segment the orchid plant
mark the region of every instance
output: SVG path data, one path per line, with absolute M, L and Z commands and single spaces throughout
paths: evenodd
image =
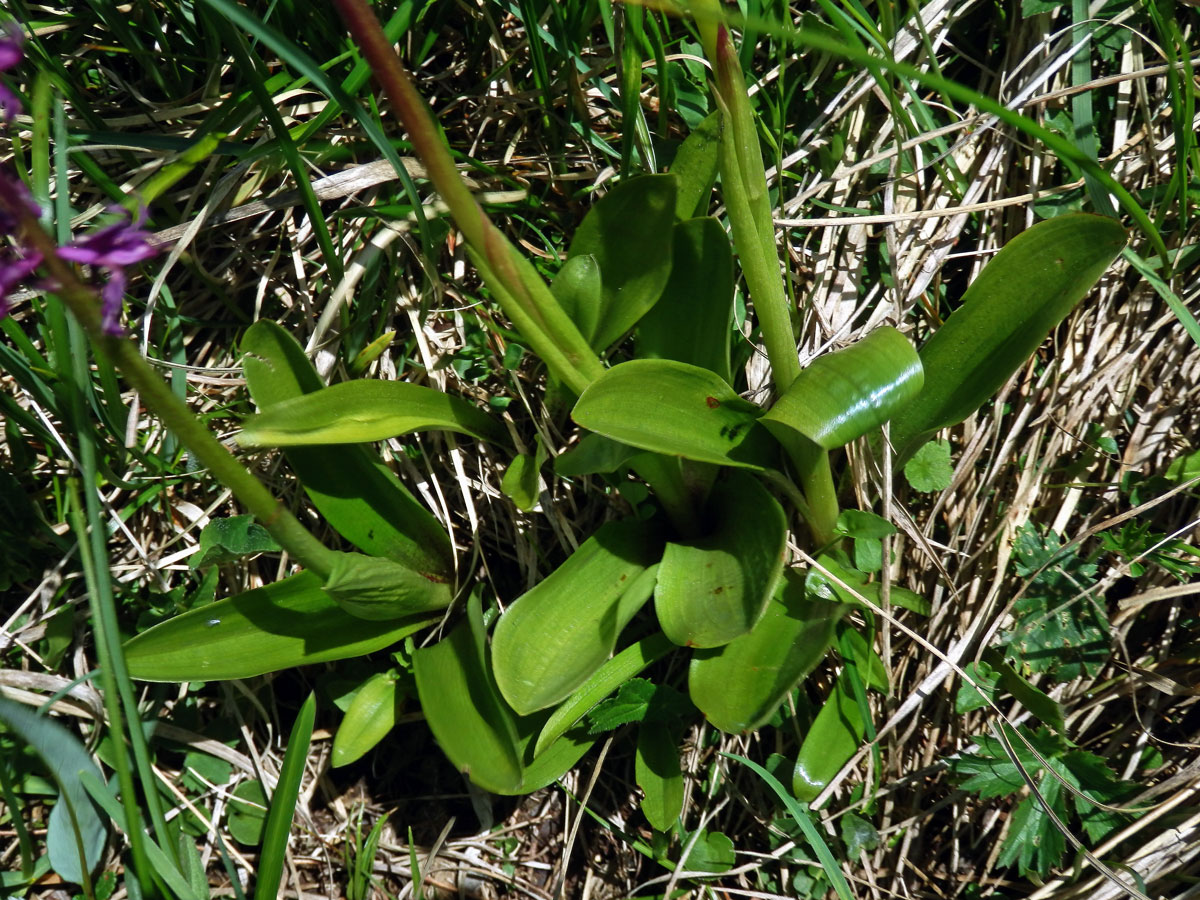
M 762 727 L 834 645 L 847 664 L 801 745 L 791 788 L 802 800 L 816 797 L 868 733 L 863 687 L 886 689 L 871 638 L 842 621 L 853 610 L 869 622 L 886 594 L 892 605 L 927 613 L 926 600 L 886 580 L 880 541 L 895 529 L 872 511 L 842 507 L 849 483 L 842 449 L 857 440 L 885 466 L 900 468 L 935 433 L 963 421 L 1000 388 L 1079 302 L 1125 245 L 1126 233 L 1116 220 L 1081 213 L 1047 220 L 1012 241 L 984 269 L 953 312 L 918 349 L 909 323 L 881 326 L 856 343 L 799 366 L 796 313 L 785 287 L 758 135 L 734 43 L 716 0 L 690 3 L 713 74 L 714 113 L 686 139 L 668 172 L 621 179 L 585 217 L 554 280 L 548 284 L 484 213 L 462 180 L 411 81 L 365 0 L 334 2 L 391 103 L 496 303 L 546 369 L 546 397 L 566 398 L 579 437 L 553 460 L 553 475 L 628 495 L 633 515 L 609 520 L 531 591 L 500 604 L 460 574 L 447 531 L 369 446 L 414 431 L 442 429 L 488 443 L 511 460 L 503 485 L 516 504 L 533 509 L 547 453 L 517 453 L 500 419 L 467 401 L 412 382 L 359 379 L 326 385 L 294 339 L 278 325 L 260 320 L 242 338 L 246 382 L 259 412 L 242 423 L 241 447 L 280 448 L 315 508 L 357 553 L 326 548 L 186 410 L 121 334 L 118 318 L 126 268 L 153 252 L 136 216 L 57 248 L 38 223 L 38 210 L 17 181 L 0 176 L 0 228 L 18 238 L 0 262 L 0 295 L 37 270 L 162 420 L 303 568 L 288 578 L 170 619 L 127 642 L 124 653 L 133 677 L 157 681 L 232 679 L 368 654 L 425 633 L 410 659 L 421 709 L 447 757 L 479 787 L 501 794 L 527 793 L 562 777 L 597 739 L 586 716 L 615 691 L 638 693 L 638 775 L 650 824 L 668 831 L 679 817 L 683 785 L 675 758 L 678 712 L 662 713 L 669 687 L 635 679 L 668 654 L 684 654 L 689 702 L 716 728 L 736 735 Z M 386 673 L 360 686 L 335 738 L 334 764 L 355 760 L 383 738 L 394 719 L 402 681 Z M 732 364 L 735 284 L 740 267 L 770 371 L 771 396 L 748 397 L 745 375 Z M 108 271 L 100 294 L 79 280 L 70 262 Z M 16 64 L 20 41 L 12 35 L 0 48 L 0 68 Z M 709 214 L 717 181 L 729 223 Z M 16 98 L 0 94 L 8 116 Z

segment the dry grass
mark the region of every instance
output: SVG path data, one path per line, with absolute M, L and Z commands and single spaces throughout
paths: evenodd
M 1118 897 L 1129 893 L 1085 862 L 1038 887 L 992 867 L 1011 819 L 1007 803 L 981 801 L 954 788 L 943 762 L 999 720 L 996 710 L 955 713 L 956 675 L 1011 623 L 1011 606 L 1024 587 L 1010 567 L 1013 534 L 1032 521 L 1089 550 L 1097 534 L 1132 518 L 1195 543 L 1200 527 L 1194 490 L 1152 492 L 1136 506 L 1119 486 L 1127 475 L 1154 476 L 1196 443 L 1200 352 L 1149 285 L 1121 258 L 1082 307 L 985 411 L 951 435 L 957 456 L 954 483 L 940 495 L 920 496 L 893 480 L 864 446 L 852 454 L 859 500 L 898 523 L 890 580 L 933 599 L 933 617 L 883 616 L 879 646 L 893 687 L 890 697 L 874 695 L 878 756 L 864 748 L 817 803 L 831 836 L 841 814 L 863 807 L 860 785 L 872 785 L 881 846 L 844 866 L 858 897 L 978 897 L 990 887 L 1045 900 Z M 558 786 L 513 801 L 477 794 L 448 767 L 414 712 L 378 752 L 347 772 L 328 769 L 330 731 L 319 731 L 309 760 L 286 874 L 288 896 L 339 897 L 346 883 L 346 843 L 356 817 L 390 816 L 371 869 L 394 897 L 413 897 L 412 852 L 424 878 L 424 895 L 616 898 L 686 887 L 699 897 L 797 896 L 795 843 L 779 833 L 773 801 L 754 776 L 717 755 L 724 750 L 764 759 L 797 739 L 771 728 L 736 740 L 694 728 L 682 750 L 689 786 L 683 821 L 733 836 L 739 854 L 735 870 L 713 879 L 677 879 L 630 846 L 651 836 L 638 812 L 629 740 L 604 743 Z M 781 233 L 802 307 L 801 360 L 853 341 L 882 322 L 907 323 L 919 338 L 941 285 L 953 298 L 1004 242 L 1034 222 L 1034 202 L 1069 191 L 1053 158 L 994 121 L 964 111 L 937 133 L 905 133 L 884 113 L 875 81 L 860 71 L 811 122 L 794 122 L 800 147 L 783 161 Z M 417 364 L 433 385 L 474 397 L 510 396 L 513 432 L 529 446 L 537 433 L 555 450 L 570 439 L 538 404 L 540 374 L 528 365 L 512 379 L 502 371 L 503 337 L 487 337 L 494 375 L 464 382 L 450 365 L 477 333 L 478 290 L 462 247 L 450 240 L 430 262 L 408 228 L 348 214 L 335 236 L 348 269 L 344 284 L 332 285 L 288 178 L 268 166 L 213 162 L 171 198 L 186 225 L 166 230 L 173 246 L 153 285 L 133 288 L 151 304 L 134 331 L 151 348 L 161 346 L 155 317 L 164 284 L 191 322 L 231 321 L 231 311 L 272 317 L 307 343 L 324 372 L 339 366 L 340 304 L 375 303 L 372 325 L 401 335 L 367 374 L 390 379 Z M 1094 852 L 1112 868 L 1136 872 L 1149 896 L 1190 897 L 1200 870 L 1194 604 L 1200 585 L 1181 584 L 1153 565 L 1140 578 L 1112 557 L 1090 590 L 1110 611 L 1115 653 L 1101 673 L 1056 687 L 1073 742 L 1102 756 L 1129 761 L 1123 774 L 1146 785 L 1128 804 L 1151 810 Z M 606 162 L 580 142 L 547 151 L 533 92 L 513 92 L 501 76 L 482 90 L 472 76 L 481 70 L 526 72 L 528 44 L 518 19 L 464 4 L 457 16 L 485 18 L 494 32 L 486 65 L 460 57 L 453 20 L 420 83 L 456 146 L 505 177 L 474 176 L 481 192 L 528 190 L 562 222 L 576 220 L 585 204 L 577 190 L 611 175 Z M 558 483 L 537 513 L 519 514 L 499 490 L 501 459 L 425 435 L 392 455 L 454 537 L 462 572 L 484 577 L 502 598 L 515 597 L 586 536 L 609 510 L 594 496 Z M 1060 107 L 1075 90 L 1116 98 L 1099 143 L 1114 176 L 1133 191 L 1161 186 L 1176 165 L 1162 59 L 1149 38 L 1126 45 L 1109 75 L 1071 87 L 1069 41 L 1058 17 L 1013 22 L 1003 55 L 970 72 L 979 89 L 1035 116 Z M 191 798 L 206 818 L 219 822 L 237 778 L 273 780 L 297 699 L 325 674 L 309 673 L 147 694 L 164 722 L 159 737 L 232 763 L 235 781 Z M 140 503 L 148 479 L 133 463 L 104 490 L 110 516 L 127 513 L 110 545 L 114 573 L 131 595 L 181 585 L 201 529 L 212 517 L 236 512 L 227 494 L 203 478 L 169 477 L 153 502 Z M 5 692 L 54 692 L 96 665 L 82 626 L 62 674 L 46 672 L 33 648 L 63 603 L 80 603 L 84 590 L 67 551 L 46 563 L 44 579 L 8 599 L 4 641 L 24 650 L 24 662 L 0 673 Z M 164 370 L 182 381 L 198 413 L 248 410 L 229 328 L 186 329 Z M 207 96 L 100 110 L 112 126 L 188 135 L 220 97 L 219 79 Z M 329 215 L 367 203 L 385 186 L 376 165 L 316 182 Z M 954 53 L 955 22 L 978 13 L 973 0 L 945 0 L 922 8 L 923 30 L 944 61 Z M 597 34 L 590 56 L 597 67 L 584 89 L 595 128 L 615 141 L 620 118 L 593 81 L 615 77 L 611 51 Z M 261 559 L 222 574 L 221 594 L 272 581 L 287 571 L 287 561 Z M 74 686 L 55 708 L 83 722 L 102 713 L 94 689 Z M 30 483 L 48 484 L 72 452 L 68 437 L 41 453 Z M 281 497 L 305 509 L 278 457 L 264 456 L 260 471 Z M 161 449 L 164 437 L 131 397 L 131 439 Z M 895 42 L 896 56 L 929 68 L 920 33 L 907 29 Z M 289 125 L 309 119 L 321 104 L 307 93 L 282 101 Z M 848 150 L 827 175 L 808 164 L 837 134 Z M 806 61 L 793 55 L 784 74 L 764 59 L 761 89 L 780 77 L 803 80 Z M 180 753 L 161 754 L 161 782 L 178 795 Z M 213 827 L 201 848 L 214 883 L 223 877 Z M 1088 451 L 1092 424 L 1116 441 L 1120 455 Z M 152 155 L 127 172 L 125 187 L 134 191 L 160 161 Z M 1195 243 L 1197 227 L 1193 219 L 1168 234 L 1173 249 Z M 1197 296 L 1197 272 L 1190 271 L 1175 286 L 1185 300 Z M 1161 763 L 1140 769 L 1131 748 L 1158 750 Z M 547 255 L 536 234 L 510 221 L 531 252 Z M 816 204 L 879 211 L 867 218 L 823 212 Z M 753 357 L 749 384 L 765 384 L 764 362 Z M 1014 723 L 1029 715 L 1010 702 L 1000 710 Z M 367 265 L 381 253 L 390 263 L 363 280 Z M 221 416 L 213 428 L 229 438 L 236 420 Z M 763 892 L 755 875 L 769 874 L 778 889 Z M 944 179 L 951 166 L 963 176 L 959 187 Z M 818 691 L 830 682 L 832 669 L 814 677 Z M 27 394 L 18 399 L 36 415 L 40 404 Z M 6 835 L 0 866 L 16 852 Z M 214 721 L 230 740 L 206 736 Z M 337 168 L 314 162 L 314 178 Z

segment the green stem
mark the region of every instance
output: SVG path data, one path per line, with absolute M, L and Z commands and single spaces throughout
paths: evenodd
M 491 222 L 460 177 L 452 159 L 421 98 L 369 5 L 363 0 L 333 0 L 338 11 L 393 106 L 430 178 L 472 250 L 478 269 L 504 311 L 534 351 L 557 377 L 579 394 L 605 370 L 601 361 L 534 269 Z
M 5 196 L 0 199 L 19 223 L 22 241 L 42 254 L 43 265 L 56 285 L 55 294 L 63 300 L 84 329 L 96 350 L 115 365 L 145 404 L 184 445 L 198 462 L 229 488 L 236 498 L 270 533 L 281 546 L 303 566 L 322 578 L 328 577 L 335 553 L 323 545 L 273 496 L 267 488 L 226 449 L 192 413 L 141 355 L 134 343 L 125 338 L 105 334 L 102 328 L 100 302 L 96 294 L 77 279 L 71 266 L 58 257 L 54 243 L 21 201 Z

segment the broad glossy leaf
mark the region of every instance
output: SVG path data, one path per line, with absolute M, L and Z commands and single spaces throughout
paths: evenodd
M 890 434 L 897 451 L 896 465 L 901 465 L 932 433 L 968 418 L 1024 364 L 1047 336 L 1089 291 L 1126 244 L 1127 234 L 1116 220 L 1083 213 L 1059 216 L 1039 223 L 1010 241 L 983 269 L 962 298 L 962 303 L 919 351 L 926 376 L 925 387 L 917 398 L 894 423 Z
M 402 698 L 397 689 L 396 675 L 391 670 L 375 674 L 359 687 L 334 736 L 330 766 L 337 767 L 356 761 L 379 743 L 394 727 L 399 711 Z
M 595 740 L 587 735 L 564 728 L 555 739 L 546 741 L 544 747 L 535 753 L 535 741 L 549 717 L 546 713 L 519 718 L 503 700 L 491 675 L 478 595 L 468 602 L 468 618 L 438 644 L 417 651 L 413 658 L 418 691 L 428 724 L 448 758 L 477 785 L 498 794 L 527 793 L 551 783 L 572 767 Z
M 649 451 L 720 465 L 762 469 L 774 466 L 776 451 L 773 440 L 756 423 L 763 410 L 739 397 L 721 377 L 706 369 L 670 360 L 633 360 L 614 366 L 584 391 L 571 414 L 579 425 L 621 443 Z
M 733 256 L 729 239 L 719 221 L 710 217 L 680 222 L 674 227 L 673 260 L 671 275 L 658 302 L 639 322 L 637 332 L 637 357 L 645 359 L 671 359 L 709 369 L 731 384 L 730 344 L 734 294 Z
M 330 573 L 323 586 L 325 591 L 346 612 L 366 620 L 389 620 L 445 608 L 452 600 L 451 587 L 445 580 L 416 572 L 406 566 L 388 559 L 341 552 L 334 554 Z
M 836 681 L 832 692 L 819 712 L 804 738 L 793 773 L 793 794 L 801 801 L 813 801 L 845 763 L 851 759 L 861 744 L 866 731 L 859 705 L 849 682 L 847 673 L 844 669 Z
M 569 258 L 592 254 L 598 263 L 602 282 L 600 310 L 595 317 L 596 332 L 590 343 L 596 349 L 605 349 L 632 328 L 659 298 L 671 270 L 672 226 L 675 220 L 676 188 L 674 175 L 647 175 L 623 181 L 609 192 L 587 215 L 576 231 L 569 249 Z
M 427 722 L 443 751 L 453 764 L 479 786 L 496 793 L 513 793 L 520 790 L 524 776 L 515 718 L 497 691 L 487 663 L 484 629 L 478 595 L 474 595 L 468 603 L 468 616 L 437 644 L 417 650 L 413 655 L 413 665 L 418 693 Z
M 513 603 L 498 621 L 493 637 L 492 661 L 496 682 L 504 698 L 518 714 L 527 715 L 565 699 L 612 655 L 618 634 L 653 590 L 653 578 L 638 578 L 657 561 L 662 544 L 651 527 L 643 523 L 607 523 L 587 540 L 557 569 Z
M 635 762 L 635 778 L 644 795 L 640 807 L 650 825 L 658 831 L 668 831 L 680 817 L 684 798 L 684 788 L 677 744 L 671 728 L 660 722 L 644 722 L 639 726 Z
M 760 421 L 783 441 L 787 439 L 786 431 L 797 432 L 826 450 L 838 448 L 878 427 L 901 412 L 921 390 L 923 379 L 921 363 L 911 343 L 896 329 L 884 325 L 848 348 L 821 356 L 805 369 Z
M 676 217 L 681 221 L 708 214 L 714 184 L 719 170 L 720 154 L 721 116 L 720 112 L 713 112 L 700 122 L 684 141 L 671 164 L 670 171 L 677 178 Z
M 837 620 L 849 610 L 844 604 L 807 598 L 802 574 L 787 569 L 763 616 L 751 631 L 720 648 L 695 651 L 689 670 L 689 690 L 692 700 L 714 726 L 732 734 L 749 732 L 764 724 L 793 689 L 823 658 L 831 642 Z
M 437 620 L 438 616 L 418 616 L 387 622 L 370 621 L 348 614 L 323 590 L 320 578 L 306 571 L 272 584 L 212 603 L 157 625 L 125 643 L 125 656 L 132 677 L 149 681 L 186 681 L 246 678 L 297 666 L 360 656 L 387 647 Z
M 393 472 L 368 448 L 356 445 L 290 448 L 283 452 L 319 512 L 346 540 L 369 555 L 389 558 L 422 572 L 444 576 L 453 574 L 454 558 L 449 537 L 435 518 L 406 490 Z M 249 328 L 242 341 L 244 375 L 253 398 L 261 410 L 324 386 L 297 341 L 276 323 L 262 319 Z
M 45 716 L 41 716 L 19 703 L 0 697 L 0 721 L 33 749 L 42 759 L 58 785 L 60 794 L 50 813 L 46 841 L 51 866 L 63 880 L 82 885 L 86 872 L 93 872 L 100 862 L 107 836 L 107 820 L 81 783 L 81 773 L 87 773 L 100 784 L 104 784 L 100 771 L 81 742 L 61 725 Z M 76 828 L 82 841 L 76 841 Z
M 562 308 L 576 325 L 582 335 L 590 344 L 594 343 L 599 327 L 600 317 L 604 302 L 599 263 L 594 255 L 588 253 L 568 258 L 549 287 Z
M 395 381 L 357 380 L 341 383 L 275 404 L 246 420 L 238 439 L 244 447 L 279 447 L 357 443 L 384 440 L 422 430 L 447 430 L 502 444 L 507 443 L 507 435 L 499 423 L 467 401 L 421 385 Z
M 655 598 L 656 610 L 663 632 L 678 645 L 702 648 L 719 647 L 750 631 L 762 616 L 782 572 L 787 535 L 787 519 L 781 506 L 753 476 L 736 470 L 714 488 L 706 515 L 711 529 L 705 537 L 689 543 L 668 543 L 659 567 Z

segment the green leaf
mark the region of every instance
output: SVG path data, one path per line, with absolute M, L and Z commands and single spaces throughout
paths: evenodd
M 1035 716 L 1059 734 L 1065 734 L 1065 722 L 1061 706 L 1047 694 L 1033 685 L 1019 674 L 1003 657 L 1001 653 L 994 648 L 988 648 L 984 653 L 984 658 L 996 674 L 998 686 L 1010 694 Z
M 924 389 L 892 427 L 891 437 L 897 450 L 897 465 L 903 465 L 922 443 L 937 430 L 957 424 L 975 412 L 1030 357 L 1052 329 L 1060 323 L 1093 286 L 1127 242 L 1126 232 L 1116 220 L 1089 214 L 1068 214 L 1041 222 L 1013 239 L 989 262 L 968 289 L 959 307 L 921 348 L 920 355 L 926 377 Z
M 621 182 L 593 207 L 575 232 L 568 253 L 569 258 L 590 254 L 598 262 L 602 282 L 600 308 L 595 315 L 583 318 L 596 321 L 596 333 L 589 341 L 594 348 L 603 350 L 629 331 L 659 298 L 671 271 L 671 230 L 675 220 L 676 187 L 674 175 L 647 175 Z
M 440 616 L 419 616 L 383 623 L 364 620 L 343 611 L 321 587 L 321 580 L 310 572 L 302 572 L 276 583 L 228 598 L 191 611 L 164 622 L 129 640 L 124 649 L 131 677 L 149 681 L 183 681 L 246 678 L 296 666 L 360 656 L 388 646 L 436 621 Z
M 1089 590 L 1096 580 L 1097 564 L 1078 557 L 1075 549 L 1062 547 L 1060 538 L 1052 531 L 1041 534 L 1036 525 L 1028 523 L 1017 530 L 1013 546 L 1014 568 L 1019 575 L 1032 576 L 1023 595 L 1013 605 L 1014 628 L 1004 636 L 1009 644 L 1008 652 L 1031 671 L 1053 675 L 1058 681 L 1068 681 L 1085 674 L 1095 676 L 1111 655 L 1109 622 L 1104 604 Z
M 50 813 L 46 841 L 50 865 L 63 880 L 81 885 L 99 864 L 107 837 L 107 821 L 80 781 L 84 772 L 104 784 L 100 771 L 83 745 L 73 734 L 47 717 L 38 715 L 19 703 L 0 697 L 0 721 L 38 754 L 49 769 L 59 788 L 59 797 Z
M 756 425 L 762 409 L 740 398 L 724 380 L 709 370 L 670 360 L 633 360 L 614 366 L 585 390 L 572 412 L 573 419 L 583 427 L 619 442 L 641 449 L 721 465 L 761 469 L 773 466 L 775 454 L 770 437 Z
M 254 900 L 276 900 L 286 855 L 288 841 L 311 741 L 315 716 L 315 695 L 310 693 L 299 711 L 290 732 L 279 776 L 264 824 L 262 847 L 259 856 Z
M 502 477 L 501 490 L 512 499 L 517 508 L 525 512 L 531 511 L 537 505 L 539 493 L 540 470 L 548 457 L 548 453 L 542 440 L 538 438 L 536 451 L 532 453 L 523 453 L 516 455 Z
M 333 555 L 330 573 L 324 584 L 324 590 L 343 609 L 353 615 L 368 620 L 390 620 L 446 608 L 452 600 L 451 586 L 443 580 L 424 575 L 390 559 L 338 552 Z
M 227 828 L 233 839 L 246 846 L 257 846 L 262 839 L 267 813 L 267 800 L 265 791 L 261 782 L 258 779 L 240 782 L 232 793 L 228 811 Z
M 550 290 L 564 311 L 576 325 L 584 339 L 593 345 L 598 331 L 604 302 L 600 267 L 596 257 L 589 253 L 570 257 L 561 268 L 550 286 Z
M 725 872 L 732 868 L 736 860 L 735 852 L 732 840 L 722 832 L 703 831 L 693 846 L 687 857 L 680 862 L 679 868 L 688 871 L 715 873 Z
M 616 471 L 629 463 L 632 458 L 640 454 L 641 450 L 594 433 L 585 433 L 574 447 L 556 457 L 554 467 L 556 474 L 563 477 L 572 477 L 593 474 L 607 474 Z
M 953 468 L 949 443 L 944 441 L 929 441 L 921 446 L 903 468 L 904 475 L 910 486 L 916 491 L 929 493 L 942 491 L 948 488 L 953 476 Z
M 671 728 L 661 722 L 646 722 L 639 727 L 635 760 L 635 778 L 644 795 L 640 807 L 650 825 L 658 831 L 667 831 L 674 826 L 681 813 L 684 799 L 684 787 L 677 745 Z
M 689 692 L 693 702 L 715 727 L 732 734 L 749 732 L 765 724 L 788 695 L 824 656 L 832 639 L 836 621 L 850 609 L 844 604 L 807 598 L 803 578 L 797 571 L 788 569 L 775 592 L 763 616 L 750 632 L 717 649 L 700 650 L 695 653 L 689 669 Z
M 639 579 L 656 561 L 662 545 L 651 527 L 643 523 L 607 523 L 579 547 L 558 569 L 513 603 L 496 624 L 492 648 L 493 670 L 500 692 L 518 714 L 526 715 L 564 700 L 612 655 L 619 632 L 651 595 L 654 575 Z
M 714 487 L 706 515 L 713 528 L 704 538 L 686 543 L 668 543 L 659 567 L 654 606 L 664 633 L 678 645 L 704 648 L 721 646 L 750 631 L 761 618 L 782 573 L 787 536 L 787 518 L 781 506 L 752 475 L 736 470 Z
M 356 761 L 377 745 L 393 728 L 399 714 L 402 698 L 397 689 L 396 673 L 390 671 L 375 673 L 359 687 L 334 736 L 330 763 L 332 767 L 339 767 Z
M 818 567 L 811 568 L 806 577 L 806 589 L 816 598 L 835 600 L 854 606 L 866 606 L 855 593 L 877 607 L 882 607 L 882 582 L 868 582 L 866 574 L 851 567 L 843 553 L 837 559 L 833 554 L 825 553 L 817 557 Z M 929 600 L 901 586 L 892 584 L 890 588 L 890 601 L 892 605 L 908 609 L 926 617 L 931 614 L 931 604 Z M 837 582 L 846 584 L 852 591 Z
M 662 633 L 656 632 L 622 650 L 602 666 L 551 714 L 540 731 L 533 749 L 536 756 L 541 754 L 591 710 L 597 709 L 601 700 L 610 693 L 630 682 L 637 675 L 647 667 L 676 648 Z
M 356 380 L 337 384 L 275 404 L 245 420 L 238 442 L 247 447 L 281 447 L 356 443 L 386 440 L 416 431 L 440 429 L 464 434 L 503 445 L 508 443 L 507 434 L 499 423 L 467 401 L 424 386 L 398 381 Z
M 838 448 L 882 425 L 906 408 L 921 390 L 924 379 L 921 362 L 909 340 L 896 329 L 884 325 L 850 347 L 819 357 L 802 372 L 760 421 L 783 442 L 796 432 L 826 450 Z
M 280 549 L 267 530 L 255 523 L 252 515 L 242 515 L 233 517 L 213 519 L 202 530 L 199 541 L 199 550 L 190 560 L 191 568 L 197 569 L 234 560 L 257 553 L 276 551 Z
M 852 812 L 848 812 L 839 818 L 839 827 L 842 839 L 847 849 L 847 857 L 852 860 L 858 860 L 863 852 L 868 852 L 878 847 L 880 843 L 880 835 L 874 825 L 866 819 Z
M 719 170 L 720 152 L 721 116 L 719 112 L 713 112 L 703 119 L 688 136 L 678 150 L 669 170 L 676 178 L 676 217 L 682 221 L 708 213 L 713 188 Z
M 962 681 L 955 698 L 955 712 L 960 715 L 988 706 L 988 698 L 994 698 L 999 675 L 987 662 L 969 662 L 963 669 L 975 684 Z
M 486 642 L 479 595 L 473 594 L 468 604 L 468 616 L 437 644 L 417 650 L 413 655 L 413 666 L 419 698 L 429 726 L 442 749 L 452 764 L 482 788 L 497 793 L 514 793 L 521 789 L 524 776 L 514 716 L 504 703 L 493 681 L 486 656 Z
M 385 557 L 433 575 L 448 576 L 454 571 L 454 557 L 449 537 L 435 518 L 406 490 L 393 472 L 366 446 L 340 445 L 324 447 L 292 447 L 284 455 L 319 512 L 340 535 L 368 555 Z M 248 387 L 260 410 L 323 387 L 321 380 L 296 340 L 276 323 L 263 319 L 250 326 L 242 340 L 243 367 Z
M 671 727 L 676 733 L 695 717 L 696 709 L 684 695 L 669 685 L 655 683 L 643 678 L 633 678 L 620 686 L 615 695 L 597 704 L 587 715 L 589 734 L 595 736 L 627 724 L 655 722 Z
M 710 370 L 731 384 L 730 345 L 734 295 L 733 257 L 729 239 L 719 221 L 710 217 L 681 222 L 674 227 L 673 264 L 671 275 L 658 302 L 640 321 L 637 331 L 637 356 L 644 359 L 671 359 Z
M 1165 474 L 1167 480 L 1177 484 L 1189 482 L 1200 477 L 1200 449 L 1175 458 L 1168 467 Z
M 793 775 L 793 794 L 802 801 L 813 801 L 846 762 L 851 759 L 861 744 L 866 731 L 861 712 L 848 676 L 848 665 L 839 676 L 830 695 L 818 713 L 802 742 Z

